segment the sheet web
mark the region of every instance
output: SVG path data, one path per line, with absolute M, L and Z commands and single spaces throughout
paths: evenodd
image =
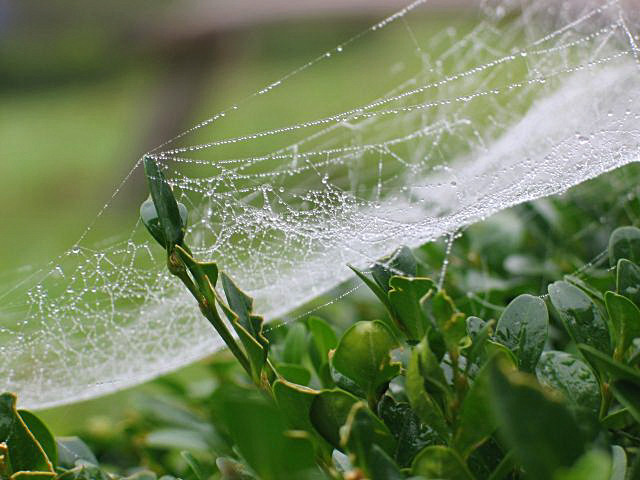
M 349 279 L 348 263 L 364 267 L 401 245 L 419 246 L 511 206 L 558 192 L 638 159 L 640 150 L 640 11 L 634 1 L 593 1 L 481 2 L 475 17 L 445 25 L 424 22 L 427 1 L 420 0 L 151 151 L 191 213 L 187 239 L 197 259 L 214 260 L 256 299 L 256 311 L 273 320 Z M 3 390 L 17 391 L 25 407 L 36 408 L 85 399 L 133 385 L 201 358 L 221 345 L 186 291 L 166 272 L 164 255 L 138 223 L 124 240 L 97 244 L 89 240 L 91 228 L 71 250 L 5 296 L 12 303 L 0 309 L 0 376 Z M 269 117 L 269 107 L 282 101 L 297 106 L 285 121 Z M 333 85 L 320 85 L 317 80 L 333 68 L 344 73 Z M 321 108 L 306 108 L 308 96 L 321 96 Z M 108 203 L 94 223 L 110 212 Z M 394 38 L 394 49 L 383 49 Z

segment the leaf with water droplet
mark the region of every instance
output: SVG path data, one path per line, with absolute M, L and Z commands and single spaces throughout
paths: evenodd
M 558 281 L 549 285 L 548 290 L 551 302 L 562 320 L 568 332 L 576 343 L 584 343 L 607 353 L 611 351 L 609 332 L 602 313 L 593 301 L 580 289 L 564 281 Z
M 559 351 L 546 351 L 542 355 L 536 369 L 536 373 L 540 382 L 561 392 L 573 408 L 587 411 L 591 416 L 597 416 L 600 406 L 600 386 L 595 374 L 587 364 L 572 354 Z
M 637 306 L 640 305 L 640 267 L 634 263 L 627 259 L 619 259 L 616 270 L 616 289 L 619 294 L 623 295 L 633 301 Z
M 608 250 L 610 262 L 611 266 L 615 266 L 620 259 L 625 258 L 637 264 L 640 263 L 640 229 L 632 226 L 624 226 L 614 230 L 610 236 Z
M 502 314 L 497 324 L 495 336 L 496 340 L 508 347 L 518 358 L 519 367 L 525 372 L 533 372 L 547 340 L 548 326 L 548 314 L 546 306 L 543 300 L 528 294 L 524 294 L 515 298 L 507 307 Z

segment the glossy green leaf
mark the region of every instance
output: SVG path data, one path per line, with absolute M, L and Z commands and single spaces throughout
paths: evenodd
M 615 354 L 621 358 L 630 346 L 633 339 L 640 336 L 640 310 L 631 300 L 626 297 L 610 291 L 605 293 L 605 301 L 607 310 L 611 324 L 611 328 L 615 343 Z
M 56 442 L 54 437 L 44 422 L 33 413 L 26 410 L 17 410 L 20 417 L 39 444 L 54 467 L 58 465 L 58 455 Z
M 540 382 L 561 392 L 568 402 L 575 407 L 586 410 L 594 415 L 598 414 L 600 407 L 600 388 L 599 383 L 592 369 L 584 362 L 572 354 L 559 351 L 547 351 L 542 354 L 536 370 L 537 376 Z
M 415 458 L 412 464 L 411 471 L 412 475 L 420 475 L 426 478 L 454 480 L 472 480 L 474 477 L 458 453 L 454 450 L 445 446 L 428 446 L 421 451 Z
M 144 168 L 151 197 L 154 206 L 157 213 L 157 221 L 164 236 L 164 247 L 169 248 L 176 244 L 181 244 L 184 237 L 186 224 L 186 217 L 183 219 L 186 209 L 181 213 L 180 209 L 171 189 L 162 172 L 159 168 L 155 160 L 148 156 L 144 156 Z M 143 222 L 147 225 L 153 225 L 153 212 L 143 204 L 141 208 L 141 216 L 144 212 Z M 152 235 L 158 240 L 157 235 L 151 228 L 147 227 Z
M 400 363 L 392 361 L 391 350 L 400 347 L 391 330 L 383 323 L 379 321 L 360 321 L 351 326 L 343 335 L 338 344 L 333 357 L 332 363 L 336 370 L 351 379 L 367 393 L 368 397 L 372 398 L 380 394 L 380 390 L 393 378 L 400 373 Z
M 357 397 L 343 390 L 337 389 L 323 390 L 313 399 L 310 410 L 310 419 L 313 426 L 320 435 L 335 448 L 342 448 L 340 442 L 340 429 L 346 422 L 350 411 L 353 405 L 359 401 Z
M 619 259 L 616 270 L 616 285 L 617 293 L 626 297 L 633 301 L 636 306 L 640 305 L 640 267 L 629 260 L 625 259 Z
M 620 259 L 627 259 L 637 264 L 640 263 L 640 229 L 632 226 L 624 226 L 614 230 L 610 236 L 608 250 L 610 263 L 614 267 Z
M 283 362 L 293 364 L 301 362 L 307 348 L 307 332 L 305 326 L 301 323 L 292 323 L 289 327 L 284 341 L 282 355 Z
M 615 360 L 609 356 L 587 345 L 579 344 L 578 348 L 588 361 L 597 368 L 600 372 L 604 372 L 608 374 L 612 380 L 625 380 L 640 386 L 640 372 L 639 370 L 624 364 Z
M 16 410 L 16 395 L 8 393 L 0 394 L 0 443 L 4 442 L 7 446 L 11 466 L 14 472 L 18 472 L 22 471 L 43 473 L 45 475 L 53 475 L 54 467 L 48 458 L 43 448 L 36 439 Z
M 386 426 L 367 406 L 365 402 L 360 401 L 352 406 L 344 425 L 340 430 L 340 442 L 343 448 L 349 453 L 350 459 L 353 465 L 363 468 L 367 473 L 371 473 L 370 462 L 371 450 L 373 445 L 377 445 L 388 455 L 392 455 L 396 447 L 396 440 Z
M 594 302 L 580 289 L 564 281 L 559 281 L 549 285 L 548 290 L 552 304 L 560 316 L 568 332 L 576 343 L 584 343 L 604 352 L 611 352 L 610 338 L 607 326 L 602 314 Z
M 58 466 L 69 469 L 74 467 L 77 461 L 80 461 L 98 466 L 98 462 L 93 453 L 90 449 L 82 440 L 74 436 L 72 437 L 57 437 L 56 439 L 58 455 Z
M 393 457 L 402 468 L 408 466 L 415 455 L 426 446 L 440 443 L 443 441 L 437 433 L 427 425 L 421 423 L 419 419 L 408 403 L 402 402 L 396 402 L 390 395 L 385 395 L 378 405 L 378 413 L 391 432 L 396 437 L 397 443 Z
M 546 306 L 542 299 L 524 293 L 512 300 L 502 314 L 497 324 L 495 335 L 496 340 L 509 348 L 517 356 L 520 369 L 526 372 L 533 372 L 547 340 L 548 328 L 548 314 Z
M 396 315 L 396 319 L 400 328 L 407 336 L 409 341 L 417 342 L 424 336 L 429 326 L 427 317 L 423 311 L 422 304 L 423 298 L 436 291 L 436 287 L 432 280 L 428 278 L 415 277 L 413 278 L 394 275 L 389 278 L 389 286 L 388 297 Z
M 604 452 L 597 450 L 590 450 L 578 459 L 572 467 L 568 468 L 559 468 L 553 478 L 555 480 L 613 480 L 611 476 L 612 472 L 612 466 L 610 457 Z
M 445 417 L 445 410 L 448 406 L 450 391 L 444 373 L 436 357 L 429 347 L 427 340 L 423 339 L 417 346 L 412 349 L 406 376 L 406 392 L 413 409 L 423 423 L 431 427 L 443 438 L 448 438 L 449 430 Z
M 372 277 L 377 284 L 385 293 L 389 293 L 390 287 L 389 282 L 392 276 L 397 275 L 415 277 L 417 272 L 417 262 L 410 248 L 403 246 L 387 257 L 384 258 L 375 263 L 371 270 Z
M 616 398 L 627 410 L 632 417 L 640 424 L 640 385 L 626 380 L 616 380 L 611 386 L 613 393 Z
M 513 449 L 515 455 L 531 478 L 539 480 L 552 479 L 555 471 L 561 467 L 570 467 L 585 452 L 585 439 L 581 430 L 573 416 L 561 400 L 543 389 L 532 375 L 507 370 L 503 363 L 495 363 L 491 371 L 491 385 L 494 413 L 498 423 L 499 431 L 507 446 Z

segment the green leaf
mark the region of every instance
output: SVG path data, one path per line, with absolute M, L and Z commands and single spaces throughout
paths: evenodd
M 533 372 L 547 340 L 548 328 L 548 314 L 546 306 L 542 299 L 524 293 L 512 300 L 502 314 L 497 324 L 495 336 L 498 341 L 506 346 L 515 354 L 518 359 L 520 369 L 526 372 Z
M 607 326 L 602 314 L 594 302 L 580 289 L 564 281 L 558 281 L 548 286 L 548 290 L 552 304 L 560 316 L 568 332 L 576 343 L 584 343 L 607 353 L 611 351 L 610 339 Z
M 140 207 L 140 217 L 144 225 L 155 240 L 165 249 L 167 244 L 164 231 L 159 219 L 157 211 L 152 199 L 150 197 L 142 203 Z M 188 212 L 186 206 L 179 202 L 177 204 L 182 224 L 185 229 L 188 221 Z
M 43 448 L 36 439 L 16 410 L 16 395 L 9 393 L 2 393 L 0 397 L 0 443 L 6 443 L 10 462 L 14 472 L 37 472 L 47 476 L 53 476 L 54 468 Z
M 412 349 L 406 376 L 406 392 L 413 409 L 422 422 L 434 429 L 442 438 L 448 438 L 449 432 L 443 409 L 447 408 L 450 393 L 446 379 L 437 359 L 429 347 L 427 340 L 423 339 L 417 346 Z
M 282 358 L 285 363 L 293 364 L 301 362 L 307 347 L 306 336 L 307 338 L 307 332 L 305 326 L 301 323 L 292 323 L 289 327 L 283 346 Z
M 97 465 L 98 462 L 91 450 L 82 440 L 74 436 L 72 437 L 57 437 L 56 439 L 58 455 L 58 466 L 64 468 L 70 469 L 74 467 L 77 461 L 81 461 L 89 464 Z
M 218 268 L 216 262 L 204 263 L 196 261 L 185 249 L 180 246 L 176 246 L 175 250 L 182 261 L 187 267 L 191 273 L 198 286 L 200 291 L 212 305 L 215 301 L 215 296 L 213 290 L 217 282 L 218 276 Z
M 58 465 L 58 455 L 56 442 L 52 434 L 44 422 L 33 413 L 26 410 L 17 410 L 20 417 L 31 433 L 40 445 L 48 458 L 54 467 Z
M 456 451 L 446 446 L 428 446 L 421 451 L 414 459 L 411 470 L 412 475 L 420 475 L 426 478 L 432 478 L 452 480 L 471 480 L 474 478 L 465 463 Z
M 579 344 L 578 348 L 588 361 L 597 368 L 600 372 L 604 372 L 608 374 L 612 380 L 625 380 L 640 386 L 640 371 L 615 360 L 609 356 L 587 345 Z
M 617 292 L 633 301 L 636 305 L 640 305 L 640 267 L 629 260 L 625 259 L 620 259 L 618 262 L 616 272 L 616 286 Z
M 578 459 L 572 467 L 568 468 L 562 468 L 557 471 L 553 478 L 555 480 L 614 480 L 611 476 L 611 459 L 606 453 L 598 450 L 590 450 Z
M 627 410 L 636 421 L 636 422 L 640 423 L 640 385 L 626 380 L 619 380 L 614 382 L 611 386 L 613 393 L 616 398 Z
M 611 473 L 608 480 L 625 480 L 627 469 L 627 457 L 624 449 L 621 446 L 615 445 L 610 448 L 612 448 L 611 467 Z
M 441 290 L 426 302 L 422 302 L 428 317 L 437 328 L 439 332 L 442 336 L 448 352 L 456 352 L 460 349 L 461 344 L 467 333 L 466 329 L 465 316 L 462 312 L 459 312 L 451 299 L 444 290 Z
M 310 381 L 311 377 L 311 373 L 307 368 L 300 364 L 294 363 L 279 363 L 275 365 L 275 367 L 278 373 L 287 380 L 293 383 L 300 385 L 308 385 Z
M 154 227 L 150 228 L 149 226 L 154 225 L 153 213 L 149 207 L 144 205 L 141 208 L 141 215 L 144 214 L 143 221 L 151 233 L 157 241 L 164 240 L 164 247 L 169 249 L 176 244 L 181 244 L 184 237 L 186 225 L 186 208 L 181 215 L 181 210 L 174 196 L 171 188 L 157 164 L 155 160 L 148 156 L 144 156 L 144 167 L 151 198 L 157 214 L 157 222 L 164 237 L 159 239 L 158 229 Z
M 421 423 L 418 417 L 413 411 L 408 403 L 402 402 L 396 402 L 390 395 L 385 395 L 378 405 L 378 413 L 391 432 L 397 440 L 397 445 L 392 457 L 398 462 L 401 467 L 408 466 L 413 458 L 420 450 L 426 446 L 442 442 L 442 440 L 433 429 Z
M 589 366 L 577 357 L 569 353 L 558 351 L 546 351 L 542 355 L 537 367 L 536 373 L 540 382 L 561 392 L 571 405 L 587 411 L 591 414 L 597 416 L 600 408 L 600 389 L 598 380 Z
M 637 264 L 640 263 L 640 229 L 632 226 L 624 226 L 614 230 L 610 236 L 608 249 L 610 262 L 611 266 L 615 266 L 621 258 L 627 259 Z
M 289 430 L 284 417 L 278 408 L 258 391 L 225 385 L 215 392 L 212 398 L 214 413 L 226 427 L 238 450 L 248 464 L 262 480 L 292 480 L 317 478 L 318 470 L 314 458 L 314 451 L 307 432 Z
M 363 272 L 352 265 L 347 265 L 369 288 L 383 304 L 392 317 L 395 318 L 395 313 L 387 295 L 387 290 L 383 290 L 376 282 L 372 280 Z
M 310 332 L 309 347 L 309 355 L 315 370 L 324 387 L 333 387 L 333 382 L 329 365 L 329 351 L 333 349 L 337 346 L 337 337 L 331 326 L 323 318 L 311 316 L 307 320 L 307 326 Z
M 332 359 L 333 366 L 337 371 L 351 379 L 367 393 L 369 399 L 378 397 L 389 381 L 400 373 L 400 363 L 391 360 L 391 350 L 400 347 L 393 334 L 385 324 L 379 321 L 360 321 L 351 326 L 343 335 L 339 342 Z
M 56 480 L 111 480 L 109 476 L 99 468 L 97 466 L 89 464 L 81 464 L 73 468 L 66 471 L 56 477 Z M 20 480 L 37 480 L 35 479 L 30 479 L 24 478 Z
M 377 284 L 385 293 L 389 293 L 390 287 L 389 282 L 392 276 L 397 275 L 412 277 L 416 277 L 417 267 L 417 262 L 410 248 L 403 246 L 390 255 L 376 262 L 371 269 L 372 276 Z
M 310 412 L 313 401 L 320 392 L 316 390 L 281 379 L 277 379 L 272 386 L 272 390 L 279 409 L 285 416 L 289 427 L 298 430 L 305 430 L 311 432 L 316 432 L 310 419 Z
M 360 401 L 352 406 L 344 426 L 340 430 L 340 442 L 343 447 L 350 455 L 350 459 L 353 465 L 363 468 L 367 473 L 371 473 L 370 458 L 373 445 L 378 445 L 386 454 L 390 455 L 394 452 L 396 445 L 396 440 L 386 426 L 367 406 L 365 402 Z
M 262 317 L 253 314 L 253 299 L 237 287 L 233 281 L 223 272 L 220 276 L 225 294 L 228 302 L 228 307 L 222 302 L 218 302 L 238 335 L 248 355 L 254 380 L 259 381 L 261 377 L 262 370 L 266 363 L 269 345 L 268 339 L 264 336 L 263 325 L 264 321 Z
M 461 406 L 458 425 L 451 446 L 459 452 L 464 460 L 477 448 L 488 439 L 497 427 L 496 421 L 493 414 L 491 403 L 490 367 L 491 363 L 484 366 L 476 375 L 474 381 L 464 399 Z
M 601 424 L 603 428 L 615 430 L 624 429 L 628 427 L 633 424 L 634 420 L 630 414 L 627 408 L 621 408 L 607 415 L 601 420 Z
M 605 293 L 605 302 L 611 324 L 611 330 L 616 344 L 615 353 L 621 359 L 631 344 L 632 340 L 640 335 L 640 310 L 631 300 L 626 297 L 610 291 Z
M 341 449 L 340 438 L 340 429 L 346 422 L 350 411 L 353 405 L 359 401 L 357 397 L 343 390 L 337 389 L 323 390 L 313 399 L 310 410 L 310 421 L 317 432 L 328 442 L 335 448 Z
M 403 480 L 406 478 L 400 471 L 398 467 L 382 448 L 375 444 L 370 448 L 368 464 L 369 466 L 369 473 L 371 480 Z
M 475 316 L 471 316 L 466 319 L 467 333 L 471 340 L 471 347 L 466 354 L 467 361 L 471 364 L 475 363 L 482 355 L 485 349 L 487 342 L 491 336 L 493 331 L 494 321 L 487 322 Z
M 207 476 L 205 474 L 201 464 L 189 451 L 183 451 L 179 453 L 183 458 L 196 478 L 198 480 L 206 480 Z
M 407 335 L 409 341 L 416 342 L 420 340 L 425 335 L 429 325 L 421 305 L 424 298 L 436 290 L 435 285 L 431 279 L 418 277 L 412 278 L 393 275 L 395 276 L 390 277 L 389 283 L 390 289 L 388 293 L 389 301 L 396 315 L 396 320 L 399 324 L 400 329 Z
M 555 471 L 561 467 L 569 467 L 585 452 L 585 442 L 582 431 L 573 416 L 559 398 L 544 390 L 532 375 L 507 370 L 503 363 L 495 363 L 491 371 L 491 382 L 494 412 L 498 421 L 499 431 L 507 446 L 511 447 L 530 477 L 539 480 L 551 479 Z

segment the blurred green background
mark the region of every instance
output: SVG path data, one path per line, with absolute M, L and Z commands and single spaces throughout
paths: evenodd
M 141 154 L 197 122 L 225 108 L 369 27 L 374 22 L 404 5 L 406 1 L 330 1 L 319 4 L 274 0 L 257 4 L 246 1 L 220 0 L 213 2 L 158 0 L 93 2 L 71 0 L 44 3 L 33 0 L 0 1 L 0 218 L 0 286 L 8 289 L 14 281 L 63 253 L 77 240 L 134 165 Z M 371 77 L 369 70 L 377 61 L 386 61 L 409 42 L 405 31 L 372 36 L 353 46 L 377 55 L 360 55 L 360 59 L 370 58 L 371 65 L 359 64 L 357 69 L 339 60 L 322 69 L 304 84 L 311 92 L 294 91 L 306 103 L 281 101 L 278 97 L 261 103 L 242 130 L 256 131 L 266 124 L 292 123 L 303 109 L 312 117 L 328 109 L 327 103 L 352 105 L 355 92 L 340 87 L 348 79 L 359 74 L 372 91 L 387 87 L 384 78 Z M 57 435 L 83 429 L 86 420 L 110 423 L 121 417 L 132 395 L 130 391 L 89 402 L 59 408 L 44 414 Z M 136 170 L 113 202 L 108 218 L 94 227 L 93 235 L 99 239 L 131 229 L 139 204 L 146 195 L 141 174 Z M 420 23 L 421 31 L 430 32 L 448 26 L 470 27 L 473 13 L 456 2 L 455 7 L 441 8 L 448 2 L 438 2 L 410 20 Z M 198 377 L 198 364 L 178 374 L 182 377 Z M 220 138 L 233 133 L 231 124 L 228 132 L 216 132 Z M 155 389 L 153 382 L 140 389 Z

